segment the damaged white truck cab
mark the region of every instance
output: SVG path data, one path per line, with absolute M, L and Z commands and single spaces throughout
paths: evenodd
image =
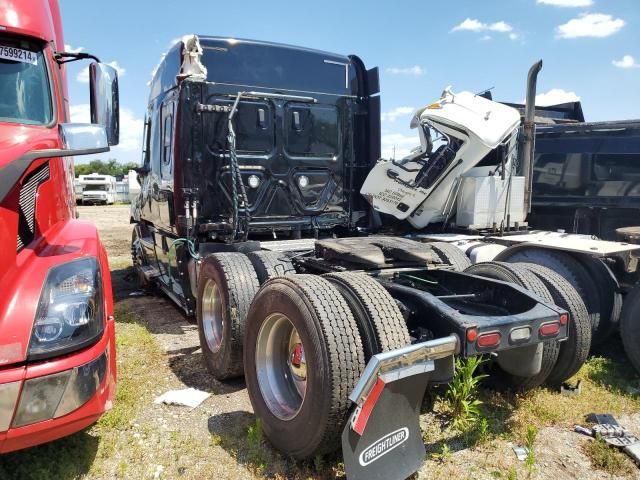
M 554 301 L 565 308 L 580 307 L 571 312 L 569 340 L 561 345 L 557 365 L 563 363 L 564 379 L 572 378 L 586 359 L 590 348 L 601 343 L 613 332 L 620 329 L 626 353 L 640 373 L 640 328 L 634 310 L 640 296 L 640 246 L 626 242 L 603 241 L 590 235 L 577 235 L 575 222 L 557 231 L 528 230 L 534 172 L 532 167 L 535 150 L 535 103 L 537 76 L 543 66 L 540 60 L 529 69 L 524 117 L 514 108 L 468 92 L 456 94 L 447 88 L 439 100 L 416 112 L 410 126 L 418 129 L 421 146 L 401 160 L 379 160 L 364 181 L 361 192 L 376 211 L 407 222 L 410 228 L 402 227 L 406 237 L 426 241 L 447 242 L 462 251 L 474 265 L 465 271 L 504 281 L 512 281 L 519 275 L 508 269 L 524 269 L 535 275 L 552 290 L 562 284 L 563 295 L 575 299 L 569 304 L 555 293 Z M 507 366 L 516 364 L 503 355 L 498 364 Z M 380 218 L 379 225 L 397 225 Z
M 401 160 L 381 160 L 372 169 L 360 190 L 375 210 L 409 222 L 414 228 L 423 228 L 432 223 L 446 221 L 454 208 L 453 202 L 462 200 L 459 211 L 468 213 L 458 220 L 470 226 L 481 217 L 483 223 L 498 223 L 510 212 L 514 221 L 524 222 L 523 201 L 511 201 L 514 190 L 520 192 L 524 187 L 524 178 L 514 176 L 517 135 L 520 124 L 520 113 L 515 109 L 469 92 L 454 93 L 447 87 L 439 100 L 417 111 L 412 120 L 410 127 L 418 130 L 421 145 Z M 476 207 L 473 201 L 464 202 L 463 189 L 484 190 L 486 194 L 486 205 Z

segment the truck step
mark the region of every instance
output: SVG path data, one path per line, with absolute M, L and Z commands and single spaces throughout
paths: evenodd
M 149 281 L 153 280 L 161 275 L 161 272 L 156 267 L 150 266 L 142 266 L 141 268 L 141 272 L 142 272 L 146 280 Z

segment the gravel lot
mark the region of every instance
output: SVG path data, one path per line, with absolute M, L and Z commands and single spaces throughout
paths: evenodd
M 97 453 L 81 468 L 70 469 L 70 474 L 40 478 L 216 478 L 220 479 L 261 478 L 343 478 L 340 458 L 318 459 L 308 464 L 297 464 L 279 454 L 262 438 L 242 381 L 220 383 L 210 377 L 202 365 L 196 325 L 167 299 L 159 295 L 141 295 L 131 273 L 129 246 L 131 235 L 128 206 L 79 207 L 81 218 L 96 221 L 109 255 L 118 312 L 123 312 L 118 334 L 124 336 L 119 344 L 121 369 L 134 368 L 141 360 L 143 371 L 150 378 L 133 400 L 136 409 L 129 421 L 112 428 L 103 424 L 81 434 L 97 440 Z M 490 423 L 488 440 L 472 448 L 466 448 L 458 433 L 451 431 L 435 400 L 435 412 L 426 411 L 421 417 L 428 457 L 416 478 L 425 479 L 452 477 L 467 478 L 544 478 L 562 479 L 640 478 L 640 470 L 623 457 L 622 467 L 614 476 L 594 468 L 583 447 L 590 439 L 572 432 L 572 427 L 592 411 L 615 413 L 619 422 L 640 436 L 640 402 L 623 391 L 624 386 L 639 381 L 619 353 L 619 342 L 608 347 L 615 360 L 595 359 L 578 374 L 583 380 L 583 394 L 574 398 L 562 397 L 559 393 L 542 390 L 519 396 L 484 391 L 482 396 Z M 209 392 L 212 396 L 196 409 L 157 405 L 152 400 L 166 390 L 192 387 Z M 528 425 L 536 425 L 538 432 L 535 447 L 535 468 L 531 472 L 515 456 L 512 447 L 524 442 L 524 433 Z M 136 327 L 150 334 L 151 349 L 157 348 L 157 356 L 150 365 L 136 357 L 136 345 L 131 343 L 132 327 L 126 316 L 136 318 Z M 11 458 L 10 462 L 28 462 L 37 448 Z M 130 379 L 120 383 L 120 388 L 129 389 Z

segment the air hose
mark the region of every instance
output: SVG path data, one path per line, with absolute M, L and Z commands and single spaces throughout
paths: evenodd
M 177 265 L 176 254 L 176 246 L 182 244 L 186 244 L 189 255 L 196 260 L 200 259 L 200 254 L 196 251 L 195 244 L 192 240 L 185 238 L 178 238 L 173 241 L 169 247 L 167 255 L 168 259 L 167 265 L 168 265 L 167 273 L 171 282 L 171 260 L 173 259 Z
M 233 239 L 236 240 L 239 232 L 239 212 L 238 189 L 240 190 L 240 196 L 244 210 L 245 224 L 243 228 L 243 240 L 246 241 L 248 237 L 250 220 L 249 204 L 245 186 L 243 182 L 237 158 L 236 143 L 236 136 L 233 124 L 233 118 L 238 109 L 239 101 L 245 92 L 238 92 L 228 117 L 228 137 L 231 177 L 232 198 L 233 206 Z

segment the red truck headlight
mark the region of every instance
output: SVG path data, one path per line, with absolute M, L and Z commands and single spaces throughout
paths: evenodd
M 98 263 L 96 257 L 89 257 L 56 266 L 49 271 L 41 294 L 30 342 L 28 356 L 29 360 L 38 360 L 60 355 L 89 346 L 100 338 L 104 330 L 104 314 L 102 285 Z

